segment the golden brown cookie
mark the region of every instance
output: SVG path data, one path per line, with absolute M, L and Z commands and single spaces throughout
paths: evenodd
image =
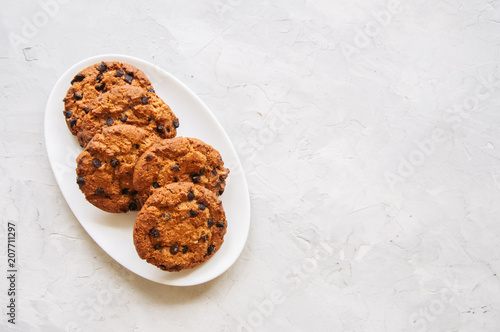
M 104 61 L 88 67 L 78 73 L 71 81 L 72 86 L 69 89 L 63 101 L 65 106 L 63 112 L 69 129 L 73 135 L 77 134 L 80 128 L 81 119 L 89 112 L 89 103 L 97 97 L 114 87 L 124 85 L 129 85 L 141 87 L 154 93 L 154 90 L 150 81 L 142 71 L 131 65 L 124 63 L 112 61 Z
M 149 92 L 143 88 L 127 85 L 123 85 L 118 87 L 113 88 L 95 99 L 89 105 L 89 112 L 82 118 L 77 135 L 80 145 L 85 146 L 92 138 L 95 134 L 100 132 L 102 128 L 112 126 L 118 124 L 128 124 L 140 127 L 156 133 L 161 138 L 172 138 L 176 136 L 176 129 L 179 125 L 178 119 L 167 104 L 153 92 Z
M 133 173 L 134 167 L 140 155 L 150 147 L 159 137 L 146 130 L 130 125 L 116 125 L 102 129 L 102 133 L 96 134 L 77 158 L 77 183 L 88 201 L 97 207 L 108 212 L 125 212 L 139 209 L 141 205 L 133 188 Z
M 135 221 L 133 233 L 134 244 L 139 257 L 165 271 L 178 271 L 194 267 L 202 263 L 211 257 L 218 251 L 224 240 L 227 224 L 222 203 L 213 192 L 201 186 L 186 182 L 179 182 L 170 184 L 155 191 L 148 199 L 140 211 Z
M 143 203 L 155 189 L 171 183 L 180 182 L 190 182 L 204 186 L 219 196 L 223 193 L 225 186 L 225 180 L 229 173 L 229 169 L 224 167 L 224 163 L 218 151 L 211 146 L 196 138 L 192 138 L 177 137 L 175 138 L 162 140 L 152 146 L 139 158 L 134 171 L 134 188 L 138 193 L 138 198 Z

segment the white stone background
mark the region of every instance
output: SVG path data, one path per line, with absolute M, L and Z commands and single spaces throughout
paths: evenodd
M 16 327 L 7 323 L 7 278 L 1 277 L 1 331 L 500 331 L 500 77 L 500 1 L 473 0 L 369 1 L 356 0 L 322 1 L 285 0 L 267 1 L 220 0 L 194 1 L 1 1 L 0 6 L 0 165 L 1 265 L 7 269 L 7 222 L 16 222 L 18 270 Z M 75 63 L 88 57 L 108 53 L 126 54 L 152 62 L 179 78 L 205 102 L 227 131 L 243 163 L 251 198 L 251 227 L 247 244 L 239 260 L 223 275 L 208 283 L 190 287 L 174 287 L 157 284 L 136 276 L 118 264 L 94 243 L 73 215 L 58 188 L 47 158 L 43 129 L 44 110 L 50 91 L 59 76 Z

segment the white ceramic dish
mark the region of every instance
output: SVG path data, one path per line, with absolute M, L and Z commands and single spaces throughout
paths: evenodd
M 246 182 L 238 156 L 227 135 L 212 113 L 194 93 L 177 79 L 157 66 L 142 60 L 128 56 L 111 54 L 92 57 L 75 64 L 62 75 L 53 88 L 46 107 L 45 122 L 45 137 L 48 155 L 55 177 L 66 200 L 79 222 L 100 247 L 119 263 L 131 271 L 149 280 L 168 285 L 185 286 L 194 285 L 206 282 L 222 274 L 236 261 L 244 247 L 248 235 L 250 220 L 250 201 Z M 196 268 L 179 272 L 165 272 L 139 258 L 133 245 L 132 234 L 133 225 L 137 212 L 131 212 L 124 214 L 113 214 L 102 211 L 87 202 L 76 184 L 76 157 L 82 150 L 75 137 L 68 130 L 62 113 L 63 107 L 63 100 L 72 79 L 81 69 L 101 61 L 116 61 L 125 62 L 135 66 L 144 72 L 152 82 L 156 92 L 172 109 L 179 119 L 178 136 L 199 138 L 217 149 L 221 154 L 227 167 L 231 170 L 224 193 L 221 197 L 226 214 L 228 225 L 225 241 L 218 252 L 210 259 Z

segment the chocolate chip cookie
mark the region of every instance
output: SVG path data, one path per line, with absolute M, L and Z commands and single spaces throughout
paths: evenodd
M 134 189 L 138 191 L 138 197 L 141 202 L 144 202 L 154 190 L 170 183 L 181 182 L 189 182 L 201 185 L 212 191 L 217 195 L 221 195 L 224 191 L 226 180 L 230 170 L 224 167 L 224 163 L 218 151 L 211 146 L 196 138 L 192 138 L 176 137 L 177 138 L 162 140 L 152 146 L 139 158 L 134 171 Z
M 73 135 L 77 134 L 80 128 L 81 119 L 89 112 L 89 103 L 103 93 L 116 86 L 127 85 L 138 86 L 150 91 L 155 92 L 149 80 L 143 72 L 131 65 L 124 63 L 112 61 L 104 61 L 88 67 L 81 71 L 72 79 L 71 84 L 72 84 L 63 100 L 65 107 L 63 113 L 69 129 Z
M 141 203 L 136 197 L 137 192 L 133 188 L 133 171 L 138 158 L 155 142 L 159 140 L 157 136 L 146 130 L 135 126 L 122 124 L 104 128 L 101 133 L 96 134 L 77 158 L 77 183 L 88 201 L 97 207 L 108 212 L 126 212 L 130 210 L 137 210 L 141 207 Z
M 224 240 L 227 224 L 223 206 L 217 195 L 202 186 L 187 182 L 171 183 L 155 191 L 147 200 L 136 218 L 133 231 L 133 239 L 136 250 L 140 258 L 166 271 L 177 271 L 195 267 L 210 258 L 218 251 Z
M 155 133 L 162 139 L 176 137 L 176 129 L 179 125 L 179 121 L 168 105 L 157 95 L 142 88 L 128 85 L 123 85 L 118 87 L 115 87 L 95 99 L 89 103 L 89 112 L 82 118 L 77 135 L 80 145 L 85 146 L 92 138 L 96 133 L 100 132 L 102 128 L 112 126 L 118 124 L 128 124 L 137 126 Z

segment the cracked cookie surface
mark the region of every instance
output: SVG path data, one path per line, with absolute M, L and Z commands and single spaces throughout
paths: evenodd
M 124 63 L 113 61 L 102 61 L 84 69 L 74 76 L 71 82 L 71 86 L 63 100 L 64 104 L 64 109 L 63 113 L 68 127 L 73 135 L 77 135 L 80 129 L 82 119 L 90 111 L 89 103 L 102 94 L 114 87 L 124 85 L 137 86 L 153 92 L 155 92 L 149 80 L 144 73 L 134 66 Z
M 119 124 L 127 124 L 137 126 L 155 133 L 161 138 L 172 138 L 176 136 L 176 129 L 179 125 L 179 121 L 168 105 L 159 97 L 154 93 L 141 88 L 128 85 L 124 85 L 114 88 L 94 99 L 89 105 L 89 112 L 82 118 L 77 135 L 80 145 L 85 146 L 92 138 L 96 134 L 103 128 Z
M 207 143 L 195 138 L 175 137 L 177 138 L 161 140 L 150 147 L 139 159 L 134 171 L 134 189 L 138 191 L 138 197 L 143 202 L 158 188 L 170 183 L 181 182 L 189 182 L 201 185 L 212 191 L 217 195 L 221 195 L 224 191 L 229 171 L 230 170 L 224 167 L 224 163 L 219 152 Z
M 140 258 L 166 271 L 179 271 L 197 266 L 213 256 L 219 249 L 224 241 L 227 225 L 226 219 L 222 203 L 214 193 L 202 186 L 186 182 L 179 182 L 170 184 L 156 190 L 147 200 L 136 218 L 133 231 L 133 239 L 136 250 Z
M 88 201 L 95 206 L 105 211 L 114 213 L 140 209 L 141 204 L 136 196 L 137 192 L 133 188 L 133 173 L 135 165 L 139 157 L 150 145 L 159 140 L 157 136 L 143 129 L 130 125 L 116 125 L 102 129 L 102 133 L 96 134 L 77 158 L 77 183 Z

